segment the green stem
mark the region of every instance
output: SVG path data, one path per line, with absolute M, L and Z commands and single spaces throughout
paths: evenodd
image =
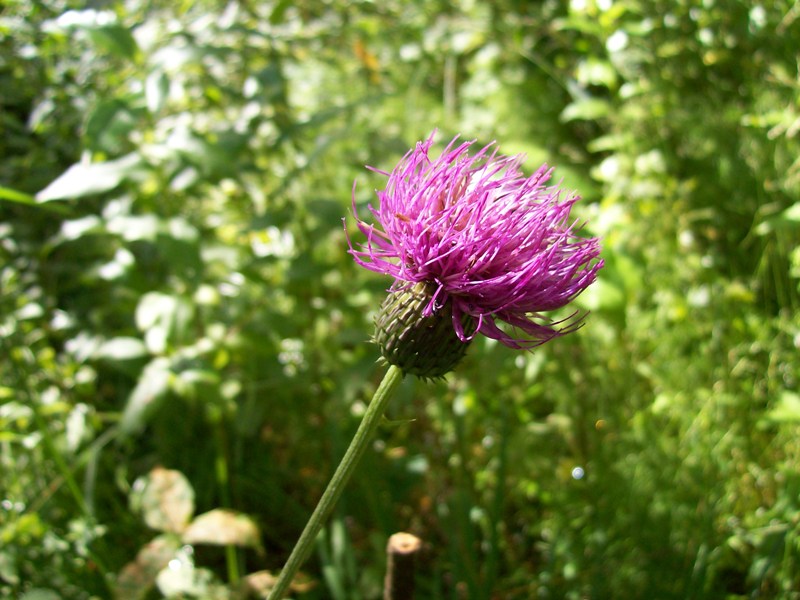
M 216 424 L 215 429 L 215 433 L 217 444 L 217 454 L 215 460 L 215 467 L 217 482 L 220 488 L 222 504 L 226 507 L 232 507 L 231 496 L 229 487 L 230 483 L 227 450 L 227 438 L 225 432 L 225 425 L 224 421 L 221 417 Z M 226 563 L 229 583 L 236 585 L 240 579 L 238 560 L 238 555 L 236 546 L 232 544 L 227 544 L 225 548 Z
M 390 366 L 374 395 L 346 452 L 305 527 L 267 600 L 280 600 L 284 595 L 300 567 L 308 557 L 318 533 L 332 511 L 352 473 L 362 457 L 380 422 L 393 392 L 402 379 L 402 370 L 395 366 Z

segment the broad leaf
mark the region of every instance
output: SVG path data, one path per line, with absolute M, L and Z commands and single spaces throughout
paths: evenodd
M 140 339 L 131 337 L 117 337 L 104 342 L 95 352 L 93 356 L 96 359 L 115 361 L 125 361 L 138 359 L 148 355 L 147 350 L 144 344 Z
M 111 191 L 144 164 L 141 158 L 137 153 L 132 153 L 113 161 L 86 164 L 78 163 L 70 167 L 59 177 L 36 195 L 36 202 L 47 202 L 55 200 L 76 198 Z
M 215 509 L 196 517 L 183 533 L 183 542 L 190 544 L 235 545 L 260 548 L 260 536 L 258 527 L 250 517 L 236 512 L 224 509 Z
M 169 362 L 166 358 L 160 357 L 148 363 L 142 372 L 138 382 L 129 397 L 121 419 L 120 426 L 122 433 L 128 435 L 139 432 L 144 426 L 149 417 L 169 390 L 169 384 L 172 373 Z
M 145 523 L 150 527 L 157 530 L 174 533 L 179 533 L 184 530 L 194 511 L 194 490 L 184 475 L 179 471 L 157 467 L 147 475 L 137 480 L 134 485 L 134 492 L 131 497 L 132 507 L 142 513 Z
M 179 548 L 179 540 L 172 535 L 162 535 L 157 537 L 143 547 L 137 555 L 135 560 L 127 564 L 118 575 L 114 590 L 114 599 L 119 600 L 137 600 L 144 597 L 153 586 L 157 575 L 172 560 Z

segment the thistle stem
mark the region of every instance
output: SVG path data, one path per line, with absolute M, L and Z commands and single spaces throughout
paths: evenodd
M 375 393 L 347 450 L 305 527 L 267 600 L 281 600 L 297 572 L 308 556 L 320 530 L 329 517 L 345 486 L 363 455 L 379 424 L 394 390 L 403 378 L 401 368 L 391 365 Z

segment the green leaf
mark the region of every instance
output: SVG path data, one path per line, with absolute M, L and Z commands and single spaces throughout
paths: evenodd
M 606 152 L 615 151 L 624 148 L 625 144 L 629 142 L 629 136 L 613 133 L 609 134 L 603 135 L 591 141 L 587 145 L 587 149 L 591 152 Z
M 150 113 L 156 113 L 160 111 L 164 104 L 169 92 L 169 80 L 166 74 L 160 70 L 154 70 L 147 78 L 145 84 L 145 96 L 147 107 Z
M 159 357 L 150 362 L 143 370 L 138 382 L 129 397 L 120 422 L 121 433 L 129 435 L 139 432 L 167 394 L 172 374 L 169 361 L 165 358 Z
M 176 394 L 182 397 L 191 399 L 200 398 L 207 400 L 219 394 L 220 377 L 217 372 L 206 369 L 188 369 L 178 372 L 173 382 L 173 388 Z
M 757 225 L 754 232 L 759 236 L 763 236 L 779 230 L 795 230 L 800 228 L 800 203 L 799 201 L 777 215 L 766 219 Z
M 114 154 L 120 153 L 123 149 L 129 133 L 136 127 L 139 117 L 138 112 L 145 112 L 134 109 L 124 100 L 116 98 L 98 104 L 89 115 L 86 121 L 85 132 L 90 148 Z
M 35 205 L 35 199 L 31 196 L 6 187 L 0 186 L 0 199 L 6 200 L 23 204 Z
M 30 206 L 64 214 L 69 212 L 67 208 L 57 205 L 43 205 L 37 204 L 36 199 L 32 196 L 4 186 L 0 186 L 0 200 L 28 206 Z
M 124 240 L 129 242 L 143 240 L 154 241 L 162 225 L 162 223 L 158 217 L 152 214 L 138 215 L 126 215 L 117 215 L 109 219 L 106 226 L 108 231 L 118 235 Z
M 593 285 L 586 289 L 576 301 L 578 305 L 590 311 L 607 310 L 611 311 L 624 309 L 625 301 L 625 295 L 623 290 L 609 281 L 602 279 L 598 279 Z
M 117 337 L 104 342 L 94 353 L 93 357 L 97 359 L 113 361 L 126 361 L 138 359 L 148 355 L 145 345 L 140 339 L 131 337 Z
M 77 198 L 109 191 L 116 187 L 143 165 L 142 157 L 136 153 L 132 153 L 113 161 L 86 164 L 78 163 L 72 166 L 54 181 L 36 195 L 36 201 L 41 203 L 56 200 Z
M 118 57 L 128 59 L 133 59 L 139 50 L 136 41 L 128 29 L 120 25 L 112 24 L 94 28 L 87 28 L 91 38 L 99 50 L 104 50 Z
M 560 115 L 560 119 L 563 123 L 575 120 L 594 120 L 608 116 L 611 107 L 607 101 L 595 98 L 587 98 L 578 100 L 568 105 Z
M 144 334 L 146 346 L 150 352 L 156 354 L 165 352 L 170 342 L 179 342 L 187 332 L 188 325 L 192 317 L 192 306 L 186 299 L 157 292 L 150 292 L 141 297 L 136 309 L 135 318 L 137 326 Z
M 611 63 L 605 60 L 600 60 L 594 57 L 590 57 L 585 60 L 580 62 L 577 69 L 576 77 L 579 82 L 586 86 L 590 85 L 603 86 L 610 89 L 614 88 L 617 83 L 617 73 Z
M 87 235 L 104 233 L 103 221 L 96 215 L 91 214 L 81 218 L 66 220 L 62 222 L 58 235 L 50 240 L 51 245 L 56 246 L 62 243 L 77 240 Z
M 800 422 L 800 395 L 790 391 L 783 391 L 780 396 L 774 408 L 767 412 L 764 418 L 768 421 L 775 423 L 796 423 Z

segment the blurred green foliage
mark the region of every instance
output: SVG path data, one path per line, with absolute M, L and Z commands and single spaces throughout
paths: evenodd
M 792 2 L 594 0 L 458 2 L 106 2 L 91 10 L 72 0 L 10 1 L 0 11 L 0 574 L 2 598 L 240 597 L 263 590 L 282 564 L 351 435 L 381 372 L 368 335 L 387 282 L 356 268 L 347 255 L 341 219 L 348 215 L 353 180 L 358 204 L 372 203 L 381 178 L 363 165 L 387 169 L 428 132 L 498 141 L 506 153 L 527 152 L 529 170 L 546 160 L 585 198 L 580 215 L 604 241 L 606 265 L 599 283 L 579 300 L 592 314 L 582 331 L 525 354 L 477 340 L 457 373 L 435 386 L 408 380 L 308 567 L 299 598 L 380 598 L 385 539 L 396 530 L 411 530 L 428 543 L 417 579 L 422 598 L 800 598 L 800 397 L 798 391 L 800 332 L 800 84 L 797 58 L 800 12 Z

